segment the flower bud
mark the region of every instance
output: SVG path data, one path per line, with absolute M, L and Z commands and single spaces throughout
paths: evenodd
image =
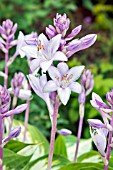
M 92 75 L 90 70 L 85 70 L 83 73 L 81 80 L 81 84 L 86 93 L 87 96 L 92 90 L 94 85 L 93 75 Z
M 58 14 L 57 12 L 56 17 L 55 19 L 54 17 L 54 26 L 55 26 L 58 33 L 61 34 L 62 34 L 63 38 L 65 36 L 67 31 L 69 28 L 70 22 L 69 17 L 68 19 L 65 13 L 63 16 Z
M 22 86 L 23 81 L 25 77 L 23 73 L 19 72 L 20 73 L 16 73 L 15 72 L 14 77 L 11 81 L 11 86 L 14 92 L 14 95 L 18 97 L 20 89 Z
M 0 114 L 3 114 L 9 110 L 9 108 L 11 100 L 8 90 L 4 87 L 3 88 L 0 84 Z
M 110 92 L 107 92 L 106 97 L 107 102 L 113 107 L 113 87 Z
M 72 132 L 70 130 L 66 129 L 63 129 L 56 131 L 63 136 L 67 136 L 72 134 Z

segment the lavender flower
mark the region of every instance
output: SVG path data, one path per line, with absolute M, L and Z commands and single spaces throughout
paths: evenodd
M 29 100 L 31 96 L 31 92 L 32 91 L 28 90 L 28 84 L 24 74 L 20 72 L 19 73 L 15 73 L 14 76 L 14 77 L 11 81 L 11 88 L 8 89 L 8 91 L 12 94 L 13 94 L 17 97 L 23 100 Z
M 43 91 L 46 92 L 50 92 L 57 91 L 58 93 L 58 95 L 61 101 L 64 105 L 66 105 L 70 97 L 71 91 L 78 93 L 81 93 L 81 85 L 79 83 L 75 82 L 80 76 L 84 68 L 84 66 L 78 66 L 74 67 L 69 70 L 68 66 L 67 64 L 62 62 L 57 65 L 57 69 L 56 67 L 52 66 L 48 69 L 48 72 L 52 80 L 48 81 L 46 85 L 44 87 Z
M 76 39 L 68 43 L 65 43 L 68 41 L 73 39 L 81 30 L 82 26 L 80 25 L 76 27 L 72 30 L 70 34 L 65 37 L 66 33 L 69 28 L 70 22 L 69 17 L 68 19 L 65 13 L 62 17 L 62 15 L 57 14 L 56 17 L 55 19 L 54 17 L 54 26 L 50 25 L 47 27 L 46 28 L 46 33 L 50 39 L 54 37 L 58 34 L 61 34 L 62 36 L 60 46 L 61 51 L 65 53 L 67 57 L 69 57 L 73 55 L 73 54 L 81 50 L 83 50 L 90 47 L 92 45 L 93 45 L 96 40 L 97 36 L 96 34 L 91 34 L 87 35 L 84 37 L 80 39 Z
M 57 133 L 61 134 L 63 136 L 67 136 L 72 134 L 73 133 L 69 130 L 67 129 L 60 129 L 62 130 L 57 130 Z
M 5 20 L 7 21 L 3 21 L 2 26 L 0 26 L 0 33 L 2 37 L 0 37 L 0 49 L 5 53 L 7 53 L 7 50 L 16 45 L 17 43 L 17 41 L 13 39 L 15 38 L 14 35 L 17 29 L 17 23 L 13 25 L 13 22 L 9 19 Z
M 106 138 L 108 133 L 108 131 L 104 125 L 101 121 L 96 119 L 96 120 L 89 119 L 88 121 L 90 125 L 90 133 L 94 143 L 95 143 L 96 146 L 102 157 L 105 157 L 105 150 L 107 142 Z
M 21 126 L 17 127 L 12 130 L 11 131 L 9 135 L 9 136 L 4 139 L 3 138 L 3 143 L 7 143 L 10 139 L 18 137 L 21 131 L 21 127 L 19 127 Z
M 3 120 L 3 118 L 11 116 L 11 115 L 18 114 L 22 112 L 27 108 L 27 104 L 23 104 L 17 107 L 13 110 L 11 110 L 9 111 L 10 104 L 11 100 L 8 90 L 4 87 L 0 86 L 0 118 L 2 118 Z
M 34 42 L 34 46 L 33 44 L 31 45 L 24 46 L 22 49 L 24 53 L 25 53 L 28 58 L 31 57 L 34 59 L 30 62 L 30 69 L 31 69 L 33 73 L 36 69 L 41 67 L 43 72 L 46 72 L 53 62 L 54 60 L 63 61 L 67 61 L 67 57 L 62 53 L 63 52 L 57 51 L 60 45 L 61 37 L 61 35 L 58 35 L 53 38 L 50 40 L 48 40 L 44 34 L 40 34 L 38 38 L 38 40 L 37 45 L 35 40 Z

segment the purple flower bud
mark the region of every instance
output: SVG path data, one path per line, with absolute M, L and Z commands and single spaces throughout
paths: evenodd
M 63 38 L 65 36 L 67 31 L 69 28 L 70 22 L 69 18 L 67 18 L 66 14 L 62 15 L 59 15 L 57 12 L 56 17 L 55 19 L 54 17 L 54 26 L 56 27 L 57 33 L 62 34 Z
M 106 125 L 101 122 L 100 120 L 96 119 L 88 119 L 88 121 L 89 125 L 95 128 L 106 128 Z
M 11 131 L 8 137 L 6 137 L 3 141 L 3 143 L 5 143 L 9 141 L 10 139 L 18 137 L 21 131 L 21 127 L 19 127 L 21 126 L 17 127 L 12 130 Z
M 78 99 L 79 103 L 85 103 L 86 99 L 86 95 L 84 91 L 81 93 L 80 92 Z
M 113 107 L 113 87 L 110 92 L 107 92 L 106 97 L 107 102 Z
M 78 25 L 80 26 L 75 27 L 72 31 L 66 38 L 65 40 L 68 41 L 66 40 L 71 40 L 73 38 L 81 31 L 82 25 Z
M 49 38 L 52 38 L 57 34 L 56 29 L 54 32 L 52 28 L 51 30 L 51 27 L 46 27 L 46 34 L 47 34 Z M 54 28 L 54 27 L 53 26 L 53 28 Z
M 8 90 L 4 87 L 3 88 L 0 84 L 0 114 L 3 114 L 9 110 L 9 108 L 11 100 Z
M 57 133 L 61 134 L 63 136 L 67 136 L 72 134 L 72 132 L 70 130 L 66 129 L 60 129 L 62 130 L 58 130 Z
M 85 70 L 83 73 L 81 80 L 81 84 L 86 93 L 87 96 L 92 90 L 94 85 L 93 75 L 91 74 L 91 70 Z
M 22 86 L 23 81 L 25 77 L 23 73 L 19 72 L 20 73 L 16 73 L 15 72 L 14 77 L 11 81 L 11 86 L 14 92 L 14 95 L 18 97 L 20 89 Z

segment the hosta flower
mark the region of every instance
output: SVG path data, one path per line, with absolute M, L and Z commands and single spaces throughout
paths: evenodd
M 53 115 L 53 106 L 50 100 L 49 93 L 45 93 L 43 92 L 43 88 L 47 82 L 47 80 L 46 75 L 43 75 L 39 77 L 41 78 L 37 77 L 33 76 L 35 75 L 29 74 L 28 78 L 29 80 L 29 82 L 31 86 L 35 93 L 45 101 L 47 105 L 48 109 L 50 113 L 50 116 Z
M 63 61 L 67 61 L 67 57 L 62 53 L 63 52 L 57 51 L 60 45 L 61 40 L 61 36 L 60 34 L 56 36 L 50 40 L 48 40 L 44 34 L 40 34 L 38 38 L 38 40 L 37 45 L 35 40 L 34 42 L 34 46 L 33 44 L 31 45 L 24 46 L 22 49 L 24 53 L 25 53 L 27 57 L 31 57 L 33 58 L 31 62 L 30 63 L 30 69 L 31 69 L 33 73 L 36 69 L 41 67 L 43 72 L 46 72 L 53 62 L 54 60 Z
M 21 126 L 17 127 L 12 130 L 11 131 L 9 135 L 9 136 L 4 139 L 3 138 L 3 143 L 5 143 L 9 141 L 10 139 L 18 137 L 21 131 L 21 127 L 19 127 Z
M 108 133 L 108 131 L 105 126 L 101 121 L 97 119 L 93 120 L 94 119 L 89 119 L 88 121 L 90 125 L 90 132 L 92 139 L 101 155 L 103 156 L 101 157 L 105 157 L 105 151 L 107 142 L 106 138 Z
M 109 113 L 113 111 L 113 109 L 109 106 L 105 104 L 107 103 L 104 103 L 100 96 L 93 92 L 92 95 L 92 100 L 90 100 L 91 105 L 95 108 L 102 114 L 104 121 L 106 121 L 106 124 L 108 122 L 106 118 L 112 119 L 111 118 L 111 117 Z
M 61 134 L 63 136 L 67 136 L 72 134 L 73 133 L 69 130 L 67 129 L 60 129 L 62 130 L 57 130 L 57 133 Z
M 14 109 L 9 111 L 10 101 L 11 103 L 10 96 L 8 90 L 4 87 L 0 86 L 0 118 L 3 118 L 8 117 L 12 115 L 21 113 L 22 112 L 27 108 L 27 104 L 23 104 L 19 106 Z
M 14 76 L 14 77 L 11 81 L 11 88 L 7 90 L 12 94 L 13 94 L 17 97 L 21 98 L 23 100 L 29 100 L 31 96 L 31 92 L 32 91 L 28 90 L 28 84 L 24 74 L 20 72 L 19 73 L 15 73 Z
M 51 66 L 48 70 L 48 72 L 52 80 L 48 81 L 46 85 L 44 87 L 44 92 L 50 92 L 57 91 L 58 93 L 58 95 L 61 101 L 64 105 L 66 105 L 70 97 L 71 91 L 78 93 L 81 93 L 81 85 L 79 83 L 75 82 L 80 76 L 84 68 L 84 66 L 79 66 L 73 67 L 69 70 L 68 66 L 67 64 L 62 62 L 57 65 L 57 68 L 53 66 Z
M 106 93 L 106 99 L 110 106 L 113 107 L 113 89 L 112 87 L 111 91 Z

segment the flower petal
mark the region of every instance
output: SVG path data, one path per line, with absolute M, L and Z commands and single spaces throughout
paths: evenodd
M 71 75 L 72 77 L 69 82 L 75 81 L 81 76 L 83 69 L 84 71 L 85 66 L 74 66 L 76 67 L 72 67 L 67 73 L 68 74 L 67 78 L 69 78 Z
M 57 67 L 59 70 L 62 76 L 68 72 L 69 68 L 67 64 L 63 62 L 62 62 L 58 64 Z
M 101 102 L 103 102 L 103 101 L 99 95 L 93 92 L 92 95 L 92 100 L 97 100 Z
M 34 60 L 30 61 L 30 68 L 33 73 L 37 68 L 39 68 L 41 60 L 39 59 L 32 59 Z
M 55 54 L 53 59 L 55 60 L 62 61 L 67 61 L 68 60 L 66 56 L 63 52 L 57 51 Z
M 64 105 L 66 105 L 70 97 L 71 92 L 70 88 L 66 87 L 68 88 L 62 89 L 63 88 L 58 88 L 58 95 L 61 101 Z
M 89 125 L 95 128 L 106 128 L 106 125 L 102 123 L 103 122 L 98 119 L 88 119 L 88 123 L 91 124 Z
M 42 72 L 44 72 L 45 73 L 49 68 L 52 64 L 53 62 L 53 60 L 48 60 L 50 61 L 45 61 L 40 63 L 40 67 L 42 68 Z
M 45 45 L 44 46 L 48 45 L 48 41 L 49 42 L 46 36 L 42 33 L 41 33 L 38 38 L 38 42 L 40 40 L 41 41 L 41 45 Z
M 57 81 L 58 77 L 60 81 L 61 79 L 61 75 L 59 71 L 56 67 L 52 66 L 48 69 L 49 77 L 50 75 L 51 79 L 54 79 L 52 80 Z
M 58 49 L 60 45 L 61 39 L 61 34 L 59 34 L 57 35 L 51 39 L 49 45 L 51 49 L 53 56 L 55 53 Z
M 51 92 L 56 91 L 58 87 L 55 81 L 51 80 L 49 81 L 48 81 L 44 87 L 43 91 L 46 92 Z
M 96 146 L 100 153 L 104 158 L 105 155 L 106 142 L 106 138 L 102 130 L 103 129 L 99 129 L 90 127 L 90 133 L 93 140 Z
M 70 83 L 69 87 L 71 90 L 72 91 L 76 93 L 81 93 L 82 92 L 82 88 L 80 84 L 77 82 L 73 82 L 71 83 Z
M 20 89 L 19 94 L 19 96 L 18 97 L 23 100 L 30 100 L 31 96 L 32 95 L 30 90 L 28 90 Z
M 37 58 L 37 47 L 32 45 L 27 45 L 21 48 L 21 50 L 25 53 L 27 57 Z

